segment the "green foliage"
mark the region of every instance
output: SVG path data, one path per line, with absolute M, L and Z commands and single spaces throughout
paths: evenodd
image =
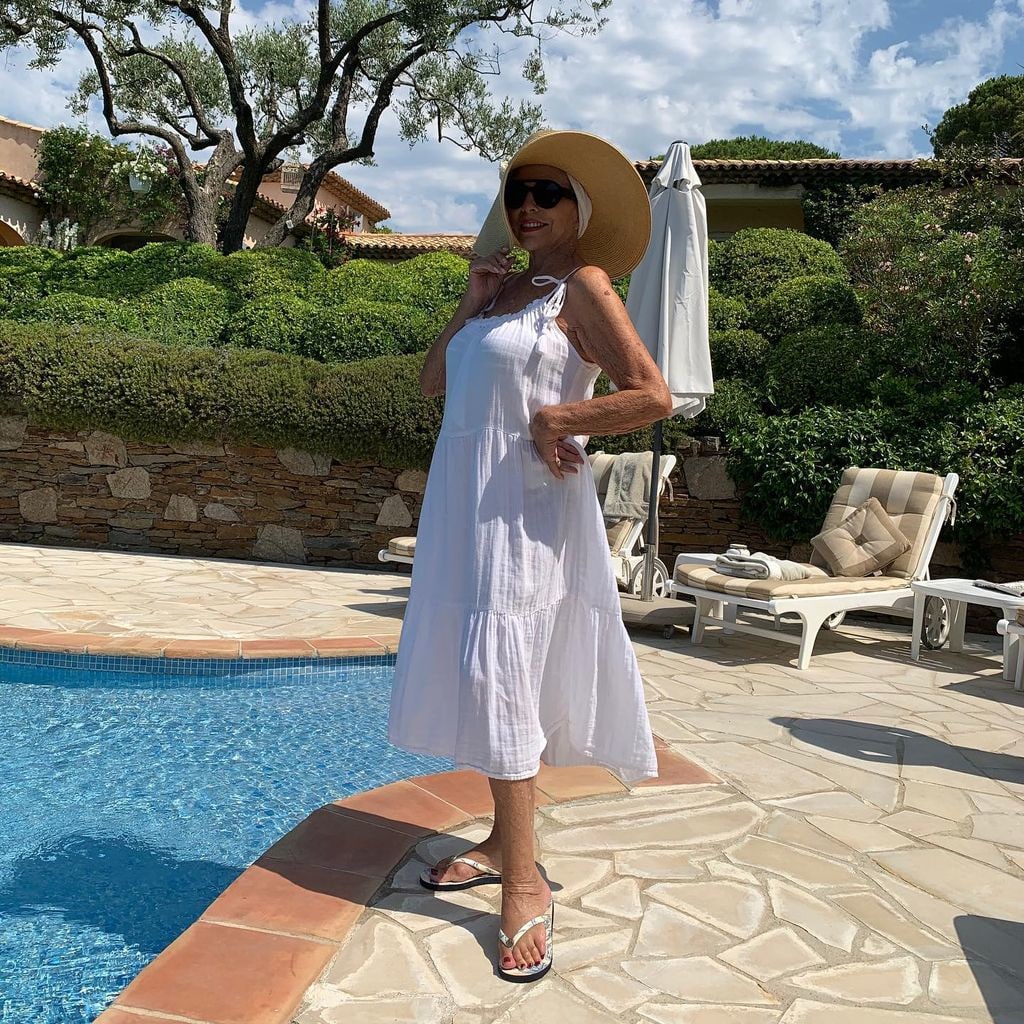
M 314 301 L 327 306 L 357 301 L 408 305 L 417 309 L 436 311 L 458 302 L 465 290 L 468 280 L 468 260 L 450 253 L 439 252 L 421 255 L 410 260 L 391 263 L 364 259 L 353 260 L 330 272 L 313 284 L 309 294 Z
M 833 159 L 839 158 L 839 153 L 806 141 L 798 140 L 773 140 L 763 136 L 753 135 L 728 139 L 718 139 L 691 146 L 691 154 L 694 159 L 769 160 Z
M 226 344 L 236 347 L 262 349 L 283 353 L 299 354 L 304 350 L 304 339 L 311 308 L 307 301 L 289 292 L 283 292 L 254 299 L 241 306 L 232 314 L 225 327 L 224 336 Z
M 997 366 L 1012 380 L 1024 380 L 1020 368 L 1014 373 L 1012 356 L 1024 325 L 1024 233 L 1020 225 L 1021 191 L 998 179 L 975 181 L 969 188 L 952 189 L 936 184 L 888 193 L 861 208 L 854 216 L 854 228 L 841 248 L 863 308 L 865 326 L 898 354 L 901 369 L 931 387 L 959 378 L 991 383 Z
M 138 332 L 140 325 L 139 315 L 133 307 L 108 299 L 86 296 L 71 292 L 56 292 L 8 311 L 8 317 L 26 323 L 35 323 L 53 325 L 103 325 L 111 329 L 130 332 Z
M 712 283 L 724 293 L 752 303 L 764 300 L 782 282 L 793 278 L 811 275 L 823 275 L 846 279 L 846 271 L 835 250 L 826 243 L 794 230 L 767 228 L 748 228 L 738 232 L 720 246 L 714 258 Z
M 276 294 L 282 291 L 303 294 L 318 287 L 327 274 L 322 262 L 314 253 L 304 249 L 279 247 L 264 249 L 251 249 L 238 251 L 211 261 L 204 274 L 209 280 L 230 290 L 241 299 L 246 300 Z
M 838 278 L 820 275 L 811 275 L 783 281 L 758 307 L 754 320 L 761 332 L 776 341 L 783 336 L 829 325 L 856 325 L 861 322 L 862 316 L 856 293 L 848 283 Z
M 427 468 L 440 424 L 443 403 L 423 396 L 418 385 L 423 356 L 389 358 L 343 365 L 327 365 L 296 357 L 250 350 L 174 347 L 116 336 L 107 328 L 5 324 L 0 332 L 0 395 L 5 403 L 54 428 L 84 429 L 103 428 L 140 441 L 208 442 L 225 439 L 276 447 L 289 446 L 329 453 L 341 459 L 364 459 L 395 467 Z
M 726 296 L 712 286 L 709 290 L 709 327 L 712 332 L 738 330 L 746 327 L 749 322 L 750 314 L 749 308 L 742 300 Z
M 745 380 L 733 378 L 723 378 L 714 381 L 714 394 L 708 398 L 706 409 L 698 418 L 695 425 L 695 432 L 706 435 L 718 435 L 731 442 L 738 432 L 761 420 L 762 404 L 760 389 Z
M 154 339 L 174 344 L 215 345 L 220 343 L 221 335 L 228 321 L 232 302 L 229 291 L 201 279 L 185 277 L 162 285 L 143 296 L 139 304 L 139 310 L 145 333 Z
M 191 277 L 212 279 L 212 269 L 223 259 L 213 246 L 187 242 L 151 242 L 129 253 L 125 262 L 118 265 L 116 273 L 103 276 L 97 283 L 109 297 L 131 297 L 140 295 L 180 278 Z
M 167 173 L 165 150 L 157 154 L 146 147 L 116 144 L 82 126 L 62 125 L 42 133 L 37 148 L 41 194 L 48 218 L 54 222 L 66 219 L 77 223 L 82 232 L 82 242 L 91 242 L 97 229 L 138 223 L 149 229 L 178 214 L 183 197 L 177 176 Z M 148 179 L 151 189 L 146 193 L 135 193 L 129 186 L 129 172 Z
M 764 336 L 751 330 L 731 330 L 713 331 L 710 337 L 710 348 L 714 378 L 717 382 L 720 378 L 736 378 L 754 385 L 763 383 L 770 347 Z
M 1003 75 L 983 81 L 970 92 L 966 101 L 947 110 L 932 134 L 933 148 L 937 156 L 945 156 L 958 149 L 975 150 L 986 156 L 1024 157 L 1024 75 Z
M 103 298 L 115 297 L 108 285 L 112 281 L 117 280 L 130 259 L 129 254 L 121 250 L 97 246 L 80 246 L 68 252 L 63 258 L 51 263 L 44 277 L 44 284 L 47 290 L 53 292 L 75 292 L 79 294 Z
M 859 185 L 844 183 L 835 183 L 827 185 L 807 187 L 801 200 L 805 229 L 810 236 L 827 242 L 837 248 L 850 230 L 853 216 L 858 207 L 882 194 L 884 189 L 878 185 Z
M 429 311 L 419 310 L 398 304 L 355 299 L 332 307 L 311 306 L 304 322 L 302 347 L 304 355 L 327 362 L 342 362 L 415 352 L 422 348 L 425 337 L 429 335 L 431 343 L 439 333 L 434 330 L 435 316 Z
M 767 394 L 777 409 L 796 411 L 817 405 L 856 407 L 866 398 L 871 381 L 883 367 L 881 354 L 866 334 L 858 329 L 832 324 L 811 329 L 784 337 L 772 350 L 768 362 Z
M 0 246 L 0 274 L 7 276 L 25 273 L 33 273 L 44 274 L 52 264 L 61 260 L 61 254 L 54 250 L 32 245 Z

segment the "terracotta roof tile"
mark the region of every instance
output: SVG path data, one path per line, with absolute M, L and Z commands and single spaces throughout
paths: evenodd
M 468 234 L 402 234 L 348 233 L 345 237 L 345 243 L 352 257 L 387 258 L 406 258 L 430 252 L 448 251 L 467 258 L 471 256 L 475 236 Z
M 11 193 L 22 196 L 26 196 L 31 199 L 38 199 L 40 195 L 40 190 L 37 184 L 21 177 L 4 171 L 0 171 L 0 187 Z
M 694 159 L 694 165 L 703 184 L 752 183 L 771 185 L 824 183 L 829 182 L 908 185 L 935 179 L 942 171 L 937 161 L 926 159 L 829 159 L 771 160 Z M 648 184 L 660 166 L 660 161 L 637 161 L 635 167 Z M 1003 160 L 1005 166 L 1016 168 L 1023 162 L 1018 159 Z

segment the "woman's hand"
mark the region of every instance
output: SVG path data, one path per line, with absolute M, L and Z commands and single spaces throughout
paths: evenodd
M 546 407 L 536 412 L 530 422 L 529 428 L 534 445 L 546 465 L 558 479 L 563 479 L 566 473 L 578 474 L 577 466 L 582 463 L 585 456 L 580 452 L 578 446 L 567 439 L 572 435 L 560 431 L 551 421 L 550 416 L 546 414 Z
M 508 246 L 503 248 L 490 256 L 477 258 L 470 263 L 468 286 L 464 301 L 470 308 L 474 315 L 484 309 L 497 293 L 511 266 Z

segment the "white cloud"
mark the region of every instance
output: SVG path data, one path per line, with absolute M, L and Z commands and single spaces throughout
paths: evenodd
M 919 128 L 962 99 L 976 83 L 997 72 L 1008 49 L 1024 28 L 1024 0 L 963 0 L 963 16 L 938 23 L 923 3 L 917 13 L 924 26 L 916 38 L 898 39 L 892 35 L 894 0 L 614 0 L 606 29 L 599 36 L 579 39 L 561 33 L 546 42 L 549 89 L 543 100 L 548 124 L 592 131 L 609 138 L 634 158 L 645 158 L 679 137 L 695 142 L 749 132 L 809 139 L 852 156 L 913 156 L 925 151 L 927 143 Z M 384 117 L 376 146 L 376 167 L 350 166 L 341 172 L 392 210 L 395 228 L 412 231 L 475 231 L 497 187 L 496 169 L 448 143 L 427 142 L 411 149 L 398 139 L 394 116 Z M 21 64 L 0 72 L 5 88 L 4 114 L 47 125 L 67 118 L 62 99 L 72 87 L 85 60 L 78 54 L 51 82 L 44 73 L 23 72 Z M 240 12 L 239 23 L 250 25 L 308 14 L 309 0 L 275 0 L 262 6 L 251 3 Z M 523 51 L 513 51 L 504 60 L 505 75 L 495 81 L 495 89 L 516 99 L 529 96 L 529 88 L 516 74 Z

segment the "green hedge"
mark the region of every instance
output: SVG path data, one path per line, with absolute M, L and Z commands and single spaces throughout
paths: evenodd
M 142 320 L 136 307 L 105 298 L 93 297 L 71 292 L 56 292 L 12 309 L 8 313 L 9 318 L 25 323 L 49 324 L 54 326 L 81 325 L 93 325 L 106 327 L 113 331 L 140 332 Z
M 389 355 L 400 355 L 422 350 L 427 335 L 432 343 L 438 332 L 434 330 L 435 318 L 431 312 L 393 303 L 352 300 L 346 303 L 328 307 L 310 307 L 303 323 L 302 354 L 325 362 L 346 361 Z
M 307 301 L 289 292 L 262 296 L 244 304 L 230 316 L 223 333 L 225 344 L 241 348 L 263 349 L 281 353 L 300 354 L 303 350 L 307 321 L 311 307 Z
M 777 408 L 786 411 L 796 411 L 817 405 L 858 406 L 866 399 L 872 380 L 885 369 L 883 353 L 875 338 L 858 329 L 839 325 L 827 325 L 785 337 L 772 350 L 768 360 L 767 375 L 767 396 Z
M 749 326 L 750 316 L 750 311 L 746 303 L 739 299 L 726 296 L 712 286 L 709 290 L 709 328 L 711 332 L 743 329 Z
M 712 283 L 725 294 L 752 303 L 763 301 L 784 281 L 811 275 L 821 275 L 846 279 L 847 271 L 835 250 L 827 243 L 795 230 L 764 228 L 752 228 L 739 231 L 727 241 L 719 244 L 712 250 L 715 254 L 711 263 Z
M 143 296 L 138 306 L 144 333 L 149 337 L 172 344 L 219 345 L 229 319 L 232 305 L 232 297 L 228 290 L 198 278 L 186 277 L 173 281 L 154 289 Z
M 753 385 L 763 384 L 770 348 L 768 341 L 759 333 L 747 330 L 712 331 L 710 338 L 710 349 L 714 378 L 732 378 L 741 379 Z
M 835 277 L 812 275 L 784 281 L 758 306 L 754 319 L 757 329 L 767 337 L 777 340 L 789 334 L 832 325 L 857 325 L 861 323 L 862 315 L 855 291 L 848 283 Z

